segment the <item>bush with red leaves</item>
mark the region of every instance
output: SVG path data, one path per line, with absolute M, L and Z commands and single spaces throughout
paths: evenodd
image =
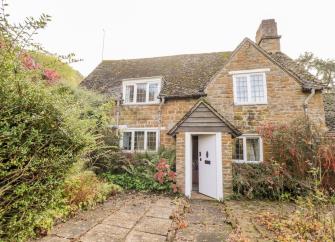
M 156 172 L 153 178 L 161 184 L 167 183 L 171 183 L 171 189 L 174 191 L 172 192 L 176 192 L 178 191 L 176 183 L 176 174 L 175 172 L 171 170 L 171 166 L 169 165 L 167 160 L 163 158 L 161 158 L 156 165 Z

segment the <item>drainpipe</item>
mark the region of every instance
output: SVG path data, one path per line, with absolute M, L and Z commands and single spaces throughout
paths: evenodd
M 158 121 L 159 137 L 159 144 L 160 142 L 161 133 L 162 125 L 162 108 L 165 102 L 165 97 L 162 97 L 161 103 L 159 104 L 158 117 Z
M 307 117 L 308 111 L 308 104 L 310 100 L 315 94 L 315 89 L 313 88 L 312 87 L 310 95 L 305 99 L 303 107 L 304 107 L 304 112 Z
M 116 123 L 117 131 L 117 135 L 119 135 L 119 126 L 120 110 L 120 102 L 121 102 L 120 98 L 117 98 L 117 102 L 115 103 L 117 103 L 116 110 Z

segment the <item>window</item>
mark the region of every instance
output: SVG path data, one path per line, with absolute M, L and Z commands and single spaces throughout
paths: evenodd
M 134 149 L 137 150 L 144 150 L 144 144 L 145 136 L 145 132 L 143 131 L 135 131 L 134 136 L 135 137 L 134 144 Z
M 131 144 L 132 136 L 132 132 L 124 132 L 123 135 L 123 149 L 126 150 L 131 150 Z
M 149 101 L 157 101 L 154 99 L 157 99 L 158 93 L 158 83 L 153 83 L 149 84 Z
M 124 103 L 127 104 L 140 104 L 155 103 L 159 103 L 159 101 L 158 96 L 160 91 L 161 85 L 161 79 L 159 78 L 149 78 L 151 79 L 137 80 L 127 80 L 123 81 L 123 90 L 124 96 L 123 94 Z
M 132 103 L 134 100 L 134 86 L 132 85 L 127 85 L 126 87 L 126 91 L 125 102 L 128 103 Z
M 146 101 L 146 88 L 147 84 L 143 83 L 136 85 L 137 89 L 136 102 L 138 103 L 142 103 Z
M 250 73 L 248 74 L 239 74 L 233 75 L 234 97 L 234 103 L 237 105 L 260 104 L 267 104 L 267 99 L 266 78 L 265 73 Z
M 128 151 L 157 151 L 158 147 L 158 133 L 157 129 L 130 129 L 132 130 L 127 130 L 123 132 L 121 144 L 123 150 Z
M 262 141 L 261 137 L 254 135 L 245 135 L 235 139 L 233 145 L 233 152 L 232 156 L 234 161 L 239 162 L 244 162 L 257 163 L 262 161 L 263 159 L 263 152 Z
M 147 132 L 147 150 L 154 151 L 156 150 L 156 132 Z

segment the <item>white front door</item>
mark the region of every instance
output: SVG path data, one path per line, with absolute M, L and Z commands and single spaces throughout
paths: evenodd
M 215 134 L 211 135 L 198 135 L 199 169 L 199 192 L 210 197 L 217 198 L 217 172 L 216 149 L 216 138 Z

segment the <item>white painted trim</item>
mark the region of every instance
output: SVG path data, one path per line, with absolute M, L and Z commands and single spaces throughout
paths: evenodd
M 123 101 L 122 105 L 142 105 L 155 104 L 159 104 L 160 102 L 159 98 L 158 97 L 161 90 L 162 82 L 162 77 L 152 77 L 150 78 L 141 78 L 135 79 L 137 78 L 127 79 L 123 79 L 122 84 L 122 97 Z M 146 84 L 146 101 L 144 102 L 137 102 L 137 85 L 139 84 Z M 149 85 L 152 84 L 158 84 L 158 88 L 157 99 L 153 101 L 149 101 Z M 134 93 L 133 102 L 127 102 L 125 101 L 126 95 L 126 86 L 134 86 Z
M 133 82 L 140 81 L 155 80 L 162 80 L 163 77 L 161 76 L 153 76 L 151 77 L 132 78 L 128 78 L 122 79 L 122 82 L 130 82 L 128 81 Z
M 191 133 L 187 132 L 185 134 L 185 196 L 189 198 L 191 198 L 192 188 L 192 146 Z
M 221 140 L 222 135 L 221 132 L 185 132 L 185 196 L 189 198 L 191 198 L 192 188 L 192 135 L 196 135 L 207 134 L 215 135 L 216 141 L 216 149 L 217 173 L 217 190 L 216 195 L 217 195 L 216 199 L 221 200 L 223 200 L 224 195 L 223 192 L 223 182 L 222 165 L 223 167 L 222 160 L 222 138 Z
M 268 103 L 267 96 L 267 83 L 266 76 L 265 72 L 256 72 L 252 73 L 248 73 L 240 74 L 233 75 L 233 85 L 234 105 L 238 106 L 245 105 L 265 105 Z M 263 82 L 264 96 L 264 100 L 255 102 L 249 101 L 250 98 L 251 100 L 251 91 L 250 78 L 250 74 L 256 74 L 254 73 L 262 74 L 263 76 Z M 248 101 L 244 102 L 238 102 L 237 97 L 237 91 L 236 78 L 241 76 L 246 77 L 247 81 L 247 87 L 248 97 Z
M 256 69 L 246 70 L 230 71 L 227 73 L 230 75 L 243 74 L 256 73 L 265 72 L 269 72 L 270 70 L 270 68 L 266 68 L 262 69 Z
M 216 133 L 216 152 L 217 170 L 217 199 L 221 201 L 222 201 L 224 196 L 223 191 L 223 171 L 222 150 L 222 134 L 220 133 Z

